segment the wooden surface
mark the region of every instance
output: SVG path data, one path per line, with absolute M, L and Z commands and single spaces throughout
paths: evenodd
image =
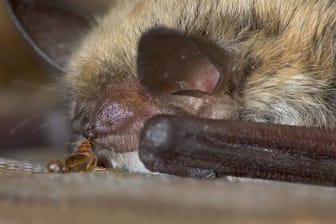
M 93 173 L 81 173 L 59 174 L 42 173 L 30 175 L 19 174 L 7 176 L 0 174 L 0 223 L 12 224 L 25 223 L 126 223 L 253 223 L 335 223 L 336 217 L 336 190 L 332 188 L 275 182 L 271 183 L 231 183 L 224 180 L 204 180 L 186 179 L 164 176 L 149 176 L 101 171 Z

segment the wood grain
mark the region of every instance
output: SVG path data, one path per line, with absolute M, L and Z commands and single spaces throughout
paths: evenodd
M 150 176 L 102 171 L 104 172 L 58 174 L 42 173 L 30 175 L 17 174 L 8 176 L 0 175 L 0 223 L 107 223 L 222 223 L 226 222 L 231 223 L 333 223 L 336 217 L 336 190 L 332 188 L 273 182 L 248 183 L 238 182 L 229 182 L 223 179 L 213 180 L 199 180 L 166 176 Z

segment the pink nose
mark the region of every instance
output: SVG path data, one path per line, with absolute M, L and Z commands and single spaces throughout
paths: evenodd
M 147 94 L 142 86 L 137 81 L 128 81 L 109 84 L 105 89 L 103 94 L 99 98 L 93 112 L 90 117 L 88 123 L 84 125 L 84 135 L 92 141 L 108 136 L 118 135 L 127 138 L 127 135 L 133 136 L 139 134 L 145 120 L 154 115 L 160 113 L 158 107 L 155 102 L 157 101 Z

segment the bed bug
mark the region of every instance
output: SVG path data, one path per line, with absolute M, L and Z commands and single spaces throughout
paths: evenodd
M 86 139 L 80 144 L 74 152 L 66 158 L 65 163 L 65 168 L 67 172 L 87 171 L 91 171 L 95 169 L 97 166 L 98 159 L 91 149 L 91 145 L 90 141 Z
M 97 165 L 98 161 L 97 157 L 93 152 L 91 149 L 91 145 L 90 141 L 86 139 L 79 145 L 73 153 L 66 157 L 65 161 L 63 162 L 62 160 L 58 159 L 52 159 L 47 162 L 47 168 L 49 172 L 57 173 L 68 172 L 90 171 L 94 170 L 98 168 Z

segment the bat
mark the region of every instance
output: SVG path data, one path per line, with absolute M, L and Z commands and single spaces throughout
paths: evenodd
M 229 175 L 319 184 L 335 185 L 333 174 L 334 166 L 333 129 L 335 125 L 335 95 L 334 80 L 335 54 L 334 15 L 336 5 L 329 1 L 286 1 L 282 2 L 266 1 L 218 1 L 214 2 L 196 1 L 169 1 L 165 2 L 144 0 L 140 1 L 116 1 L 111 9 L 84 38 L 73 52 L 65 69 L 64 86 L 71 104 L 72 126 L 78 142 L 88 138 L 96 155 L 109 166 L 133 172 L 146 173 L 150 170 L 184 176 L 213 177 Z M 168 123 L 168 129 L 154 129 Z M 234 130 L 231 137 L 227 139 L 228 132 Z M 168 117 L 154 116 L 168 113 Z M 292 136 L 306 136 L 299 140 Z M 166 146 L 158 141 L 162 138 Z

